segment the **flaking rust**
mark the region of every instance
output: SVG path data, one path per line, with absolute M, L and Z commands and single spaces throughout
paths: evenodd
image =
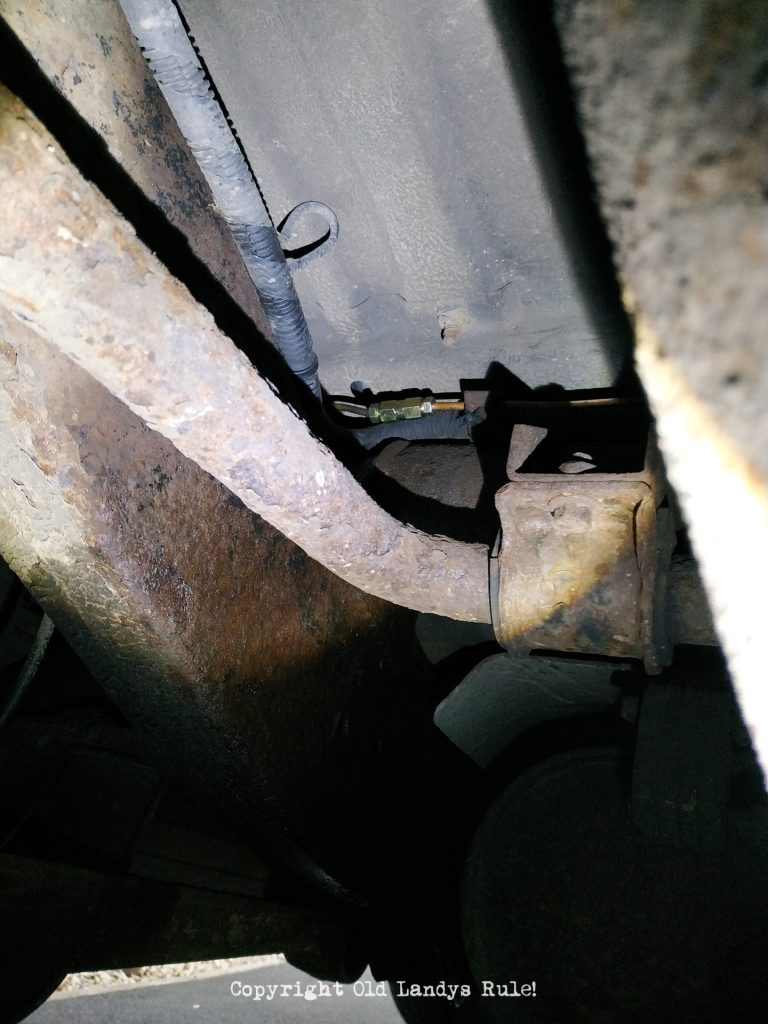
M 657 672 L 669 661 L 669 645 L 657 604 L 663 597 L 657 584 L 658 568 L 668 566 L 674 538 L 665 516 L 656 517 L 664 492 L 651 437 L 645 467 L 641 473 L 599 474 L 520 473 L 520 468 L 547 432 L 521 425 L 514 430 L 507 469 L 511 480 L 495 496 L 502 529 L 500 550 L 496 559 L 497 597 L 496 634 L 501 644 L 518 653 L 547 650 L 644 660 L 646 671 Z

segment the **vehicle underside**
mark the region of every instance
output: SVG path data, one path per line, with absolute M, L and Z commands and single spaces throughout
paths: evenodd
M 768 354 L 764 328 L 768 247 L 768 8 L 754 0 L 553 0 L 549 3 L 237 0 L 0 0 L 0 936 L 0 1024 L 18 1024 L 72 972 L 278 952 L 317 979 L 352 983 L 366 970 L 390 984 L 403 1019 L 415 1022 L 761 1022 L 768 1011 L 761 959 L 768 942 L 768 716 L 761 641 L 768 573 Z

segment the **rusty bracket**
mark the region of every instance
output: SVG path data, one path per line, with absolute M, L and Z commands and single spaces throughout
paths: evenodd
M 546 435 L 546 429 L 519 424 L 513 430 L 507 469 L 510 481 L 496 493 L 502 533 L 491 558 L 491 586 L 495 633 L 500 643 L 514 653 L 548 650 L 643 660 L 647 673 L 657 673 L 670 661 L 671 647 L 665 628 L 664 601 L 666 577 L 675 537 L 669 510 L 659 508 L 665 496 L 665 484 L 654 436 L 649 436 L 644 468 L 638 473 L 525 473 L 520 469 Z

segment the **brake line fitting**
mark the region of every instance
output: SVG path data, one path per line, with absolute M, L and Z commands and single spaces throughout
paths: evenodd
M 417 420 L 439 412 L 464 412 L 464 400 L 460 396 L 450 395 L 435 396 L 430 393 L 410 397 L 381 399 L 369 404 L 339 400 L 332 403 L 334 409 L 344 415 L 366 420 L 372 424 L 391 423 L 407 420 Z

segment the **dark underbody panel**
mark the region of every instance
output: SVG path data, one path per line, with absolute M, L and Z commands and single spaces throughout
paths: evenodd
M 455 391 L 461 378 L 483 378 L 496 362 L 531 387 L 554 383 L 570 389 L 613 386 L 622 370 L 629 350 L 626 327 L 614 293 L 600 278 L 602 267 L 595 259 L 596 231 L 568 98 L 561 93 L 554 41 L 545 17 L 518 19 L 509 5 L 460 0 L 449 5 L 406 2 L 240 3 L 235 0 L 186 0 L 182 6 L 191 32 L 237 132 L 276 224 L 303 200 L 321 200 L 338 215 L 341 236 L 333 251 L 295 276 L 320 359 L 322 383 L 330 393 L 346 394 L 352 381 L 364 381 L 374 392 L 420 388 Z M 524 50 L 530 36 L 536 41 L 538 66 L 532 68 Z M 549 105 L 557 116 L 543 136 L 541 110 Z M 307 224 L 306 244 L 325 226 Z

